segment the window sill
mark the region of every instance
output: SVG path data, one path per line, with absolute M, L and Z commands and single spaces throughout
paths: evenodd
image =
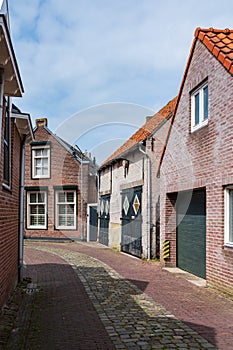
M 194 133 L 199 130 L 207 126 L 208 124 L 208 118 L 206 121 L 202 122 L 202 123 L 195 126 L 191 127 L 191 133 Z
M 41 176 L 35 177 L 36 176 L 32 177 L 32 180 L 36 180 L 45 179 L 49 179 L 52 177 L 48 176 Z
M 34 227 L 27 227 L 27 230 L 47 230 L 47 227 L 38 227 L 32 226 Z
M 230 251 L 233 250 L 233 243 L 225 243 L 223 247 L 225 249 Z
M 12 191 L 11 186 L 7 185 L 6 183 L 2 183 L 2 187 L 4 191 L 5 190 L 11 193 L 12 193 Z
M 69 231 L 75 231 L 78 229 L 74 227 L 55 227 L 55 230 L 62 231 L 64 230 Z

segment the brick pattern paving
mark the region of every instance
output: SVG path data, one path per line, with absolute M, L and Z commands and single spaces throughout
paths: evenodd
M 76 244 L 65 245 L 67 249 L 80 252 L 101 260 L 113 268 L 125 278 L 129 280 L 148 295 L 173 313 L 176 317 L 184 322 L 219 349 L 224 350 L 232 350 L 233 346 L 233 299 L 223 297 L 208 288 L 200 288 L 181 278 L 166 271 L 162 270 L 159 263 L 150 263 L 134 258 L 125 254 L 119 254 L 104 246 L 94 243 Z
M 127 281 L 113 269 L 99 260 L 94 259 L 86 255 L 68 249 L 64 249 L 65 245 L 48 245 L 44 244 L 36 246 L 41 250 L 57 254 L 69 263 L 78 276 L 83 285 L 88 296 L 91 301 L 109 336 L 116 349 L 214 349 L 215 347 L 208 342 L 188 326 L 174 316 L 133 284 Z M 52 336 L 52 342 L 57 341 L 57 347 L 60 340 L 60 332 Z M 30 255 L 31 249 L 26 249 L 26 256 Z M 51 267 L 47 265 L 44 269 L 48 271 Z M 70 311 L 68 306 L 67 319 Z M 72 280 L 71 276 L 67 276 L 71 282 Z M 46 320 L 43 321 L 47 329 Z M 40 331 L 42 335 L 46 329 Z M 59 308 L 56 314 L 60 314 Z M 76 334 L 77 339 L 80 336 Z M 89 340 L 92 341 L 92 335 Z M 57 292 L 54 294 L 61 294 Z M 88 323 L 84 326 L 87 327 Z
M 74 350 L 114 349 L 113 345 L 81 282 L 77 277 L 74 271 L 67 262 L 57 256 L 33 249 L 26 248 L 25 260 L 27 265 L 25 274 L 31 277 L 34 285 L 39 289 L 39 292 L 35 292 L 32 308 L 30 327 L 29 329 L 22 329 L 25 335 L 24 343 L 16 350 L 25 349 L 35 350 L 39 349 L 60 350 Z

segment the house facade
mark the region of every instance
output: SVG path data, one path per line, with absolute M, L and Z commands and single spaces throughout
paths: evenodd
M 226 291 L 232 290 L 233 282 L 233 236 L 232 221 L 233 213 L 232 208 L 233 160 L 232 143 L 233 133 L 232 129 L 233 111 L 233 31 L 228 29 L 222 30 L 197 28 L 179 93 L 177 106 L 171 122 L 172 126 L 169 133 L 169 138 L 161 158 L 159 171 L 161 188 L 161 243 L 165 240 L 170 241 L 170 256 L 164 260 L 164 264 L 170 266 L 177 266 L 200 277 L 205 278 L 208 284 Z
M 166 138 L 170 118 L 174 109 L 176 99 L 173 99 L 162 109 L 152 117 L 148 117 L 147 122 L 138 130 L 118 149 L 103 163 L 99 169 L 99 242 L 106 245 L 141 258 L 142 257 L 148 258 L 155 257 L 159 254 L 159 228 L 158 224 L 159 208 L 159 180 L 154 181 L 162 148 Z
M 95 164 L 76 147 L 73 147 L 52 132 L 48 127 L 46 118 L 36 119 L 36 127 L 34 131 L 35 138 L 33 142 L 28 142 L 26 146 L 25 190 L 25 238 L 86 240 L 87 236 L 87 203 L 97 203 L 97 189 L 95 168 Z
M 22 97 L 23 91 L 23 87 L 14 52 L 9 29 L 9 20 L 5 1 L 0 10 L 0 98 L 1 102 L 0 107 L 0 177 L 1 181 L 0 192 L 0 287 L 0 307 L 4 304 L 9 294 L 13 289 L 18 281 L 22 277 L 23 259 L 23 228 L 21 219 L 23 216 L 23 202 L 24 168 L 24 147 L 26 135 L 31 139 L 33 138 L 30 117 L 28 114 L 24 114 L 12 104 L 12 97 Z

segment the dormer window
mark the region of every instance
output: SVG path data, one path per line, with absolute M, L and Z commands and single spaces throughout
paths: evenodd
M 208 84 L 206 81 L 205 83 L 201 85 L 198 89 L 191 93 L 191 132 L 193 132 L 202 127 L 208 124 Z

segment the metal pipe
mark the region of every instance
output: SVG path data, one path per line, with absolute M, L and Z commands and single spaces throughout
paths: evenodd
M 20 209 L 19 216 L 20 214 L 19 233 L 19 257 L 18 276 L 19 281 L 20 283 L 23 279 L 23 252 L 24 232 L 24 189 L 25 159 L 25 137 L 24 137 L 21 142 L 21 163 L 20 190 Z
M 150 260 L 151 241 L 150 233 L 151 229 L 150 220 L 151 222 L 151 175 L 150 177 L 151 168 L 150 159 L 148 154 L 141 148 L 142 144 L 143 143 L 139 143 L 139 151 L 147 157 L 147 232 L 147 259 Z

